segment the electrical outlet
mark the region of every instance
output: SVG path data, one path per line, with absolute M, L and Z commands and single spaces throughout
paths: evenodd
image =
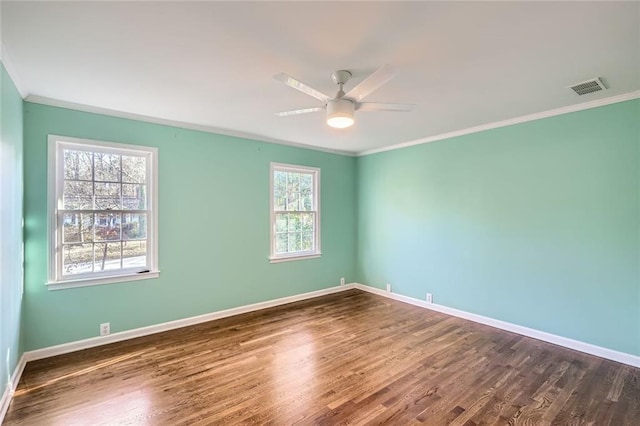
M 343 286 L 345 285 L 345 279 L 346 278 L 342 277 L 340 279 L 340 285 Z
M 426 299 L 427 303 L 433 303 L 433 295 L 431 293 L 427 293 L 426 295 Z
M 105 336 L 110 334 L 110 323 L 104 323 L 100 324 L 100 336 Z
M 387 292 L 391 292 L 392 291 L 391 288 L 391 284 L 387 283 L 386 286 L 386 290 Z

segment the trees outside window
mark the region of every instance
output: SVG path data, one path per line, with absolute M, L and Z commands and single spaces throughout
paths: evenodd
M 271 163 L 271 262 L 304 258 L 320 256 L 320 231 L 319 188 L 320 170 L 316 168 L 276 163 Z
M 106 280 L 121 281 L 134 276 L 138 279 L 143 274 L 151 274 L 145 277 L 157 277 L 157 196 L 157 150 L 153 148 L 54 136 L 50 136 L 50 180 L 49 184 L 50 212 L 50 270 L 49 285 L 63 287 L 80 285 L 104 284 Z

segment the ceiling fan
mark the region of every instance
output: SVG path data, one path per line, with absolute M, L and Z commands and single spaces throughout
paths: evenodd
M 354 117 L 355 111 L 395 111 L 406 112 L 411 111 L 413 105 L 408 104 L 365 102 L 361 102 L 362 99 L 392 79 L 395 73 L 392 67 L 388 65 L 383 65 L 359 84 L 345 94 L 343 87 L 353 75 L 347 70 L 339 70 L 332 73 L 331 78 L 338 86 L 338 91 L 334 98 L 329 96 L 284 73 L 276 74 L 274 78 L 293 88 L 322 101 L 325 105 L 275 113 L 281 117 L 327 110 L 327 125 L 336 128 L 346 128 L 354 124 Z

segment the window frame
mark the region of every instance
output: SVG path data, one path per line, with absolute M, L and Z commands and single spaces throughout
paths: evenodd
M 321 219 L 320 196 L 320 168 L 282 163 L 270 162 L 270 190 L 269 194 L 270 220 L 270 254 L 269 259 L 270 263 L 276 263 L 288 261 L 300 260 L 318 258 L 322 256 L 321 245 Z M 274 175 L 276 171 L 312 174 L 313 178 L 313 203 L 314 209 L 306 212 L 315 212 L 314 231 L 314 251 L 304 251 L 282 254 L 276 254 L 276 214 L 280 212 L 274 211 Z
M 160 272 L 158 266 L 158 150 L 154 147 L 118 143 L 55 135 L 48 135 L 47 213 L 48 225 L 47 233 L 48 237 L 48 280 L 46 284 L 49 290 L 55 290 L 158 278 Z M 59 212 L 62 208 L 64 185 L 64 175 L 63 150 L 70 148 L 91 152 L 103 152 L 124 155 L 146 156 L 147 160 L 146 180 L 148 201 L 147 208 L 147 266 L 124 269 L 86 273 L 80 276 L 64 276 L 62 272 L 62 235 L 63 227 L 62 222 L 59 218 Z

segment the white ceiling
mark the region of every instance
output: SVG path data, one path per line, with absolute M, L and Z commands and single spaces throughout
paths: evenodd
M 2 27 L 3 61 L 9 60 L 21 90 L 31 98 L 42 97 L 208 127 L 255 138 L 303 144 L 349 152 L 361 152 L 485 124 L 640 90 L 640 2 L 267 2 L 158 2 L 2 2 Z M 290 117 L 276 117 L 273 112 L 319 105 L 318 101 L 272 79 L 275 74 L 283 71 L 328 94 L 336 93 L 329 73 L 338 69 L 349 69 L 355 76 L 344 89 L 348 90 L 385 62 L 398 70 L 395 78 L 368 97 L 366 101 L 415 103 L 413 112 L 357 112 L 356 125 L 343 131 L 327 127 L 322 112 Z M 603 77 L 610 90 L 579 97 L 566 86 L 594 77 Z

